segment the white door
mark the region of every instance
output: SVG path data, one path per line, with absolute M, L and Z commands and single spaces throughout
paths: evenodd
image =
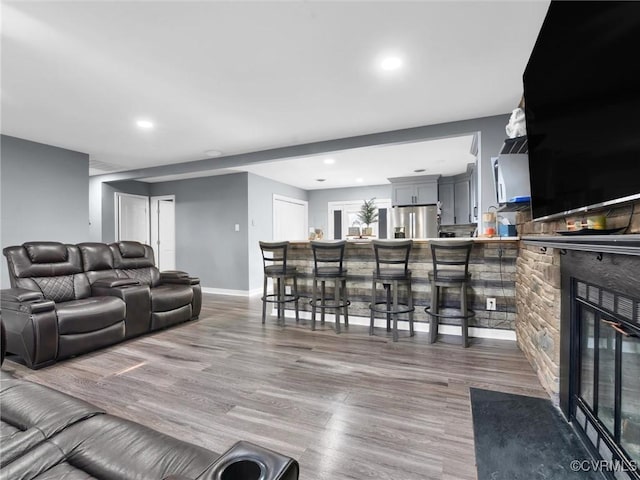
M 175 269 L 175 196 L 171 196 L 151 197 L 151 244 L 154 250 L 157 268 L 162 271 Z
M 148 197 L 121 193 L 116 193 L 116 240 L 120 241 L 124 240 L 137 241 L 145 244 L 149 244 L 149 216 L 148 209 L 149 201 Z
M 285 241 L 306 240 L 308 236 L 308 202 L 274 194 L 273 199 L 273 241 Z

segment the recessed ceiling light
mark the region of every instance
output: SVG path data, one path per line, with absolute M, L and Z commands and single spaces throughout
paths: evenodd
M 148 120 L 138 120 L 136 123 L 136 124 L 139 128 L 146 129 L 152 129 L 154 126 L 153 122 L 152 122 Z
M 358 177 L 359 178 L 357 178 L 354 180 L 358 183 L 362 183 L 363 182 L 363 178 Z
M 323 182 L 327 180 L 323 178 L 319 178 L 315 180 L 318 182 Z
M 425 172 L 427 170 L 423 168 L 419 169 L 415 169 L 414 172 L 417 173 Z
M 324 164 L 333 164 L 335 163 L 335 159 L 331 158 L 327 158 L 323 160 Z
M 203 153 L 209 157 L 218 157 L 222 155 L 222 153 L 221 151 L 212 149 L 213 150 L 208 150 Z
M 396 70 L 402 67 L 403 63 L 402 58 L 395 56 L 390 56 L 382 59 L 380 63 L 381 70 L 390 71 Z

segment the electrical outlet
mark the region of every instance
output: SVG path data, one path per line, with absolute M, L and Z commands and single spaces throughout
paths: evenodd
M 489 311 L 495 311 L 496 309 L 496 298 L 492 297 L 488 297 L 487 299 L 486 297 L 486 310 Z

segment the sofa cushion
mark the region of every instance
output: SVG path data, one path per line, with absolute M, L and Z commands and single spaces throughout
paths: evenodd
M 88 403 L 44 386 L 3 375 L 0 387 L 0 403 L 3 407 L 0 411 L 0 442 L 2 449 L 0 464 L 3 467 L 18 457 L 69 426 L 79 421 L 104 412 L 100 409 Z
M 177 439 L 129 421 L 108 415 L 99 415 L 70 426 L 48 441 L 27 452 L 1 470 L 0 478 L 16 480 L 90 479 L 111 480 L 160 480 L 172 474 L 177 474 L 194 479 L 208 469 L 220 455 L 213 452 Z
M 142 268 L 125 269 L 117 270 L 118 276 L 121 278 L 127 278 L 137 280 L 140 284 L 149 286 L 154 287 L 160 283 L 160 278 L 159 273 L 155 267 L 140 267 Z
M 101 296 L 103 297 L 91 297 L 79 300 L 61 303 L 56 305 L 56 311 L 58 318 L 58 330 L 61 335 L 83 333 L 99 330 L 110 326 L 125 319 L 126 306 L 123 300 L 115 297 Z
M 193 291 L 190 285 L 170 284 L 165 285 L 160 285 L 151 289 L 151 302 L 152 312 L 163 312 L 173 310 L 190 304 L 193 298 Z
M 33 280 L 43 294 L 46 299 L 56 302 L 66 302 L 75 299 L 74 279 L 74 275 L 60 275 L 62 276 L 42 277 L 34 277 Z
M 46 277 L 77 274 L 82 272 L 82 265 L 79 248 L 72 245 L 54 244 L 58 246 L 55 249 L 45 248 L 42 252 L 37 246 L 42 243 L 53 243 L 51 242 L 34 242 L 18 246 L 4 247 L 3 252 L 7 259 L 12 286 L 16 279 L 34 277 Z M 66 253 L 62 261 L 63 255 L 59 250 L 64 249 Z M 55 260 L 50 262 L 44 262 L 44 260 Z
M 78 248 L 80 249 L 84 271 L 110 270 L 114 268 L 113 255 L 107 244 L 101 243 L 94 243 L 87 242 L 78 244 Z
M 68 258 L 68 251 L 66 245 L 58 242 L 25 242 L 23 245 L 33 263 L 57 263 L 66 262 Z

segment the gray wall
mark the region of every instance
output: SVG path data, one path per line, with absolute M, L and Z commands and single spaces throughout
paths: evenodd
M 273 195 L 276 194 L 302 200 L 308 200 L 307 191 L 253 174 L 248 174 L 248 207 L 249 229 L 248 243 L 249 251 L 249 278 L 250 290 L 262 289 L 263 267 L 258 241 L 273 241 Z
M 175 195 L 176 235 L 176 267 L 200 278 L 203 287 L 245 291 L 249 289 L 248 270 L 248 181 L 246 172 L 228 175 L 207 177 L 150 184 L 150 195 Z M 240 224 L 240 232 L 233 231 L 235 224 Z
M 150 184 L 136 181 L 120 181 L 118 182 L 106 182 L 101 184 L 102 196 L 101 195 L 102 211 L 102 232 L 101 239 L 95 241 L 102 241 L 108 243 L 116 241 L 115 234 L 115 193 L 124 193 L 147 196 L 150 196 Z
M 1 242 L 3 247 L 40 240 L 74 243 L 86 241 L 88 237 L 88 229 L 89 155 L 4 135 L 0 139 L 1 174 L 0 179 Z M 2 260 L 2 288 L 9 287 L 7 268 L 3 255 Z
M 345 188 L 314 190 L 309 191 L 309 227 L 321 228 L 326 235 L 328 232 L 328 202 L 342 201 L 368 200 L 374 197 L 378 199 L 391 199 L 391 184 L 385 185 Z

